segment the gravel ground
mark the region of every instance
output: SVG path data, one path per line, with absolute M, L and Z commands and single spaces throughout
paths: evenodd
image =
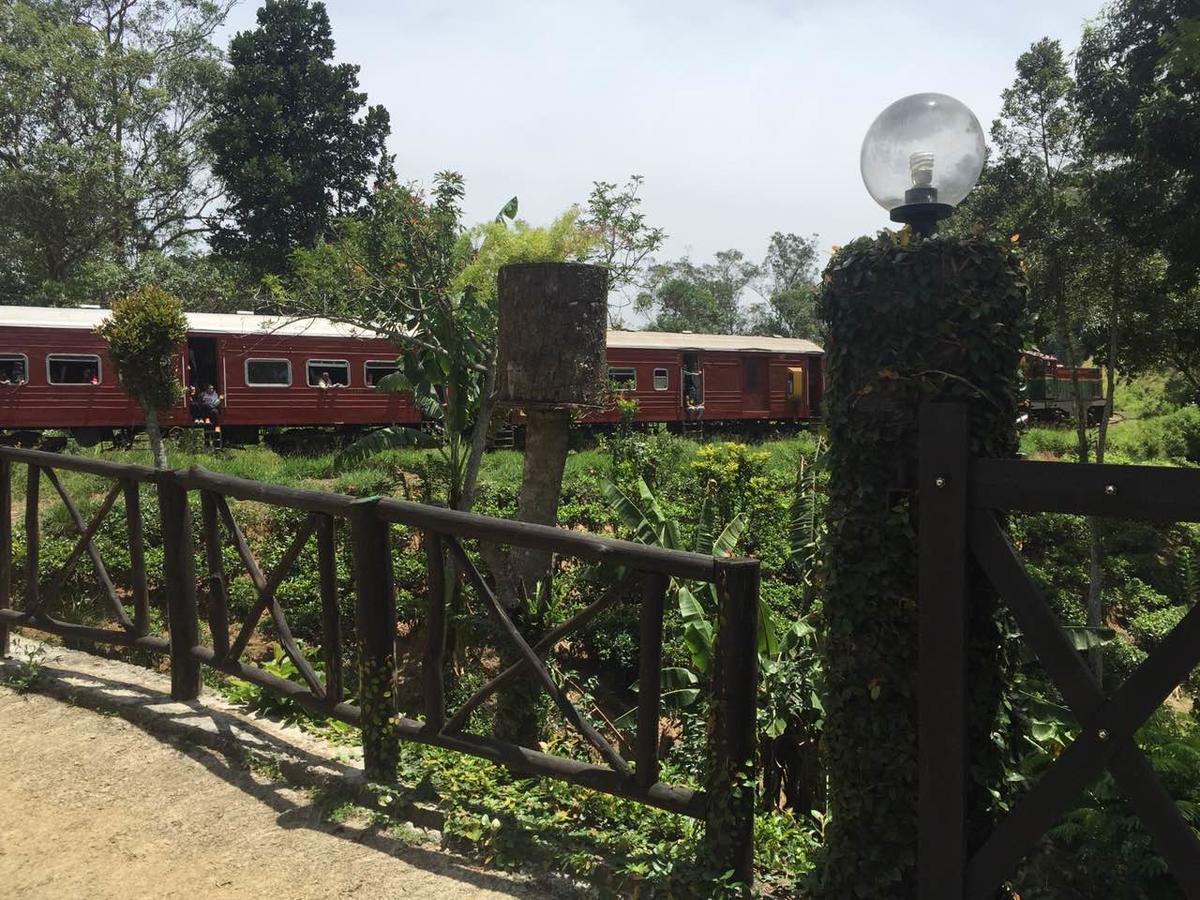
M 429 844 L 409 843 L 375 831 L 365 824 L 323 822 L 312 792 L 256 775 L 217 747 L 201 745 L 128 721 L 128 711 L 102 712 L 39 693 L 21 694 L 0 686 L 0 896 L 27 898 L 298 898 L 466 898 L 547 897 L 560 891 L 500 873 L 480 871 Z

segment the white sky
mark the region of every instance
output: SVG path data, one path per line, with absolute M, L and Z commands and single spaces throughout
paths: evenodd
M 339 60 L 361 65 L 360 82 L 371 103 L 384 103 L 392 117 L 391 147 L 400 179 L 427 182 L 438 169 L 457 169 L 467 178 L 467 222 L 490 219 L 511 195 L 519 195 L 522 217 L 541 225 L 588 195 L 592 180 L 623 181 L 631 172 L 645 175 L 643 211 L 670 235 L 660 259 L 688 254 L 700 262 L 731 246 L 758 260 L 774 230 L 817 233 L 822 250 L 887 225 L 887 216 L 867 195 L 858 172 L 859 142 L 874 116 L 894 99 L 922 90 L 953 94 L 973 109 L 986 130 L 999 109 L 1001 91 L 1012 81 L 1016 57 L 1043 35 L 1060 38 L 1069 52 L 1076 46 L 1084 20 L 1098 14 L 1101 0 L 976 0 L 904 2 L 893 0 L 573 0 L 327 0 Z M 232 13 L 222 43 L 237 30 L 253 27 L 257 1 L 245 0 Z

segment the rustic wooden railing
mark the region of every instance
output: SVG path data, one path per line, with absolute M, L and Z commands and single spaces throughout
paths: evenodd
M 1059 463 L 969 457 L 968 412 L 964 404 L 929 404 L 921 411 L 919 475 L 919 860 L 920 897 L 934 900 L 992 897 L 1080 793 L 1107 769 L 1133 812 L 1140 819 L 1186 897 L 1200 899 L 1200 842 L 1135 740 L 1135 732 L 1200 661 L 1200 605 L 1195 605 L 1122 686 L 1107 696 L 1041 596 L 996 517 L 997 511 L 1055 512 L 1168 521 L 1200 521 L 1200 471 L 1148 466 Z M 968 559 L 972 559 L 1009 607 L 1025 639 L 1083 728 L 1078 735 L 972 855 L 966 846 L 967 738 L 967 671 Z
M 186 701 L 199 696 L 202 664 L 288 697 L 309 710 L 361 727 L 367 776 L 377 780 L 393 780 L 399 741 L 416 741 L 490 759 L 520 774 L 556 778 L 709 821 L 709 851 L 715 865 L 748 882 L 752 876 L 753 791 L 745 785 L 753 766 L 757 668 L 756 641 L 759 566 L 750 559 L 722 559 L 401 501 L 277 486 L 192 468 L 174 471 L 0 446 L 0 650 L 7 654 L 9 626 L 20 625 L 75 639 L 137 647 L 170 656 L 172 697 Z M 588 722 L 549 673 L 543 655 L 618 600 L 619 591 L 601 597 L 529 645 L 462 543 L 465 538 L 539 550 L 588 561 L 615 563 L 641 575 L 639 703 L 632 765 Z M 709 782 L 703 792 L 659 780 L 663 609 L 671 578 L 716 583 L 719 601 L 709 742 Z M 475 592 L 483 599 L 522 659 L 491 679 L 453 713 L 447 714 L 443 678 L 446 646 L 445 555 L 452 554 Z M 532 671 L 565 719 L 593 749 L 604 764 L 561 757 L 465 731 L 471 712 L 525 671 Z M 429 588 L 423 665 L 424 720 L 397 716 L 394 699 L 396 615 L 389 530 L 394 522 L 421 531 Z M 296 645 L 276 593 L 313 536 L 317 542 L 322 624 L 323 681 Z M 228 503 L 232 497 L 307 512 L 275 568 L 264 572 Z M 345 700 L 336 572 L 336 529 L 348 523 L 351 539 L 359 684 L 357 704 Z M 154 484 L 160 512 L 168 638 L 151 635 L 139 485 Z M 61 591 L 85 554 L 111 603 L 116 629 L 72 623 L 55 617 Z M 48 482 L 65 506 L 79 538 L 65 563 L 47 579 L 40 561 L 41 482 Z M 118 593 L 93 540 L 118 498 L 124 495 L 132 571 L 127 600 Z M 280 677 L 241 659 L 264 614 L 270 617 L 281 647 L 303 678 L 303 684 Z M 24 600 L 13 609 L 12 473 L 18 465 L 26 466 Z M 254 586 L 258 598 L 233 638 L 222 549 L 230 543 Z M 56 470 L 91 473 L 114 483 L 86 523 Z M 200 492 L 201 531 L 207 571 L 198 583 L 188 494 Z M 201 645 L 197 584 L 203 583 L 212 646 Z

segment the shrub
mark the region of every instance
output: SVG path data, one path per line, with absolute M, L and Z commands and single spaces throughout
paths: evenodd
M 1139 645 L 1145 649 L 1150 649 L 1166 637 L 1188 611 L 1188 606 L 1178 605 L 1146 612 L 1134 618 L 1130 624 L 1130 631 Z

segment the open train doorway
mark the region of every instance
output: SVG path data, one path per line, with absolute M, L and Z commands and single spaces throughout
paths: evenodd
M 191 336 L 187 343 L 187 386 L 201 392 L 212 384 L 218 392 L 223 392 L 223 386 L 218 384 L 217 341 L 215 337 L 199 337 Z
M 703 418 L 704 402 L 704 392 L 703 373 L 699 364 L 698 353 L 684 353 L 682 357 L 683 361 L 681 382 L 682 402 L 685 420 L 698 419 Z

